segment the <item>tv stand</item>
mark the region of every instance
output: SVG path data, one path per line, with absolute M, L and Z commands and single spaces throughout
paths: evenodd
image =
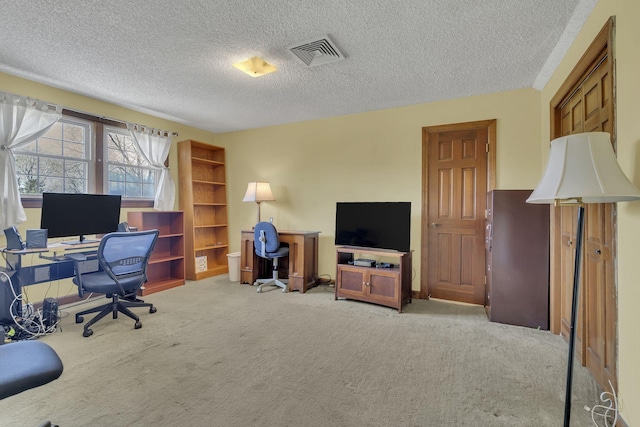
M 412 255 L 412 251 L 406 252 L 348 247 L 337 247 L 337 268 L 335 292 L 335 299 L 342 298 L 357 300 L 381 305 L 397 309 L 401 314 L 403 304 L 411 301 Z M 357 258 L 374 258 L 389 257 L 398 258 L 398 263 L 394 262 L 392 267 L 383 268 L 353 265 L 357 253 Z

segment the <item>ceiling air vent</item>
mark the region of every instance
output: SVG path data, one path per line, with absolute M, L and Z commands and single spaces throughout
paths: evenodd
M 324 37 L 307 41 L 302 43 L 291 46 L 288 49 L 300 60 L 308 66 L 315 66 L 345 59 L 345 57 L 338 49 L 328 36 L 324 36 Z

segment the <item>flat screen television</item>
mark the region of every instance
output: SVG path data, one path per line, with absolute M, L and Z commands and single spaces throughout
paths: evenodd
M 402 252 L 410 252 L 410 244 L 411 202 L 338 202 L 336 206 L 336 217 L 335 244 L 341 246 L 350 246 L 381 249 L 396 250 Z
M 86 242 L 85 235 L 102 234 L 117 231 L 120 217 L 121 195 L 54 193 L 42 193 L 42 202 L 41 229 L 48 229 L 48 238 L 78 236 L 78 241 L 64 241 L 70 244 Z

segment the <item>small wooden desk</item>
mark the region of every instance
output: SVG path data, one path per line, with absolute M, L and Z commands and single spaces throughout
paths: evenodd
M 320 231 L 299 231 L 287 230 L 278 232 L 280 242 L 289 244 L 288 269 L 289 291 L 299 290 L 302 294 L 317 284 L 318 274 L 318 240 Z M 260 257 L 256 253 L 254 249 L 254 232 L 250 230 L 241 230 L 241 283 L 253 284 L 258 277 Z

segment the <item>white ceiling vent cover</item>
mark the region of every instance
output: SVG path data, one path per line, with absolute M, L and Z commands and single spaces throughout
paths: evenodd
M 306 41 L 302 43 L 287 47 L 298 59 L 308 66 L 314 66 L 339 61 L 345 59 L 345 57 L 338 49 L 328 36 L 323 36 L 323 37 Z

